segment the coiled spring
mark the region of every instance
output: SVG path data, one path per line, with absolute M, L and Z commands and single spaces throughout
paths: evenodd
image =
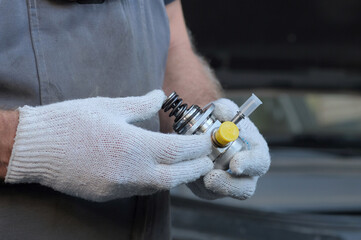
M 177 122 L 183 115 L 187 110 L 188 106 L 187 104 L 183 104 L 182 105 L 183 101 L 181 98 L 180 99 L 176 92 L 172 92 L 163 104 L 162 106 L 162 110 L 163 108 L 165 113 L 171 109 L 173 109 L 172 110 L 169 115 L 169 117 L 175 116 L 175 120 L 173 121 Z

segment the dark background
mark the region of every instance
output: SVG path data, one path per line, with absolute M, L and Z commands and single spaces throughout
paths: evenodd
M 265 0 L 246 1 L 242 0 L 229 0 L 225 1 L 211 0 L 206 1 L 196 0 L 183 0 L 183 5 L 186 22 L 193 36 L 196 47 L 201 54 L 207 57 L 211 65 L 218 73 L 225 88 L 237 87 L 242 88 L 250 87 L 311 88 L 325 89 L 352 88 L 361 89 L 361 1 L 355 0 L 307 0 L 303 1 Z M 239 79 L 244 77 L 245 72 L 252 75 L 253 81 L 240 81 Z M 343 84 L 338 83 L 343 80 Z
M 227 198 L 209 201 L 197 198 L 184 186 L 172 190 L 172 219 L 174 240 L 214 239 L 231 240 L 242 239 L 261 240 L 265 239 L 328 240 L 361 240 L 361 43 L 361 1 L 355 0 L 226 0 L 183 0 L 184 15 L 196 48 L 202 56 L 207 58 L 225 90 L 225 96 L 240 105 L 254 92 L 264 103 L 250 116 L 269 144 L 272 161 L 269 172 L 260 178 L 254 196 L 245 202 Z

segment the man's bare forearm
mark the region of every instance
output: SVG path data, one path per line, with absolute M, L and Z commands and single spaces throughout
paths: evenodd
M 191 104 L 198 104 L 199 106 L 203 106 L 211 101 L 218 99 L 221 95 L 221 88 L 212 71 L 204 60 L 191 50 L 186 48 L 182 50 L 180 46 L 179 49 L 171 49 L 168 58 L 165 81 L 163 87 L 167 95 L 168 94 L 175 90 L 185 101 Z
M 221 88 L 207 62 L 197 55 L 196 51 L 192 43 L 192 40 L 185 24 L 182 8 L 180 0 L 178 0 L 166 6 L 169 19 L 170 31 L 170 45 L 168 53 L 167 63 L 163 88 L 166 94 L 176 91 L 183 99 L 191 104 L 195 104 L 202 106 L 220 97 L 221 95 Z
M 196 104 L 202 107 L 212 101 L 216 100 L 222 96 L 222 90 L 212 71 L 204 60 L 198 56 L 191 50 L 187 50 L 179 48 L 180 49 L 171 49 L 168 56 L 167 67 L 163 89 L 168 96 L 172 91 L 176 91 L 186 104 Z M 161 113 L 162 131 L 170 131 L 171 122 L 169 122 L 169 117 L 165 114 Z
M 169 19 L 171 36 L 170 39 L 170 47 L 168 53 L 167 63 L 163 88 L 163 89 L 168 96 L 172 91 L 176 91 L 181 98 L 188 104 L 196 104 L 202 107 L 210 102 L 222 97 L 221 88 L 212 71 L 204 60 L 197 55 L 193 47 L 185 25 L 180 1 L 176 1 L 166 6 Z M 170 133 L 173 119 L 169 119 L 168 114 L 162 113 L 160 114 L 161 122 L 161 131 Z
M 163 89 L 168 96 L 172 91 L 176 91 L 186 104 L 196 104 L 202 107 L 210 102 L 220 98 L 222 94 L 218 81 L 215 79 L 214 75 L 206 62 L 192 51 L 185 51 L 173 49 L 172 51 L 176 51 L 179 53 L 174 53 L 170 52 L 168 57 L 166 75 L 163 87 Z M 170 131 L 170 123 L 164 123 L 170 120 L 166 114 L 162 113 L 161 118 L 162 124 L 167 125 L 162 127 L 162 131 Z
M 7 169 L 13 146 L 17 128 L 19 116 L 19 113 L 16 111 L 4 111 L 0 110 L 0 179 L 4 179 L 6 175 Z

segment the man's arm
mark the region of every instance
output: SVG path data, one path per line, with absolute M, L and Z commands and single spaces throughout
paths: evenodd
M 18 125 L 19 113 L 16 111 L 4 111 L 0 110 L 0 179 L 4 179 L 6 175 L 7 169 L 13 146 L 16 133 L 17 125 Z
M 176 91 L 184 101 L 189 104 L 196 104 L 202 107 L 210 102 L 215 100 L 221 97 L 221 88 L 212 71 L 204 60 L 195 53 L 190 40 L 184 20 L 181 4 L 180 0 L 176 0 L 174 3 L 168 4 L 166 8 L 169 19 L 170 29 L 170 45 L 168 55 L 167 64 L 163 88 L 163 89 L 168 96 L 172 91 Z M 171 120 L 166 113 L 161 113 L 161 130 L 164 132 L 171 132 Z
M 196 104 L 202 106 L 221 97 L 221 89 L 212 72 L 204 61 L 196 55 L 193 48 L 186 29 L 182 12 L 180 0 L 177 0 L 167 6 L 167 11 L 170 23 L 171 38 L 164 84 L 162 89 L 168 94 L 173 91 L 177 91 L 184 100 L 190 104 Z M 204 178 L 188 184 L 188 187 L 198 196 L 208 199 L 215 199 L 221 197 L 232 197 L 238 199 L 247 199 L 254 193 L 259 176 L 263 175 L 268 170 L 270 163 L 270 158 L 267 143 L 250 120 L 248 119 L 240 122 L 238 127 L 242 129 L 240 137 L 245 138 L 252 148 L 239 152 L 232 157 L 230 165 L 230 169 L 233 174 L 219 169 L 215 169 L 206 174 Z M 227 99 L 221 99 L 215 102 L 218 106 L 218 111 L 214 111 L 213 114 L 218 115 L 218 119 L 230 119 L 235 115 L 238 110 L 238 106 L 234 103 Z M 163 113 L 161 116 L 161 131 L 171 131 L 171 123 L 170 118 Z M 222 113 L 221 109 L 228 109 Z

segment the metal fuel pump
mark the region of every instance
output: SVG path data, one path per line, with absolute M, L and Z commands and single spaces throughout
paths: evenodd
M 252 113 L 262 102 L 254 93 L 239 109 L 237 113 L 231 121 L 222 122 L 216 118 L 213 114 L 215 108 L 214 104 L 210 103 L 202 109 L 197 105 L 192 105 L 189 109 L 187 104 L 183 104 L 183 100 L 174 92 L 168 96 L 162 106 L 164 112 L 171 110 L 169 117 L 175 116 L 173 128 L 176 133 L 188 135 L 210 133 L 213 145 L 212 148 L 212 153 L 208 156 L 214 161 L 214 168 L 226 170 L 229 169 L 229 163 L 233 156 L 244 148 L 245 143 L 239 136 L 239 131 L 237 124 Z

